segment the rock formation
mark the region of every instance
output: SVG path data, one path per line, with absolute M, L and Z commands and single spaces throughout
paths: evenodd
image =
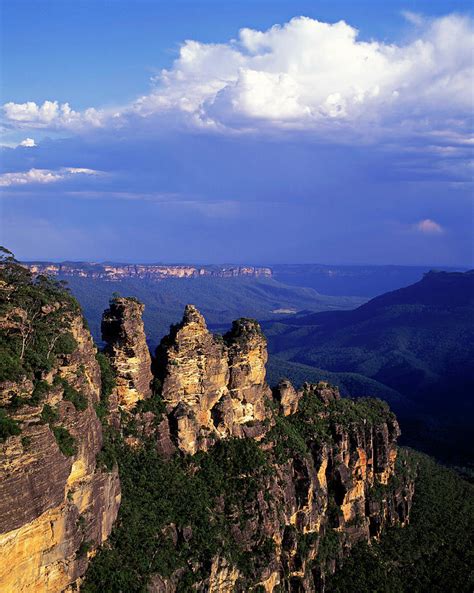
M 382 484 L 386 485 L 394 473 L 398 427 L 397 422 L 377 425 L 368 429 L 335 427 L 332 436 L 334 444 L 315 447 L 310 456 L 304 458 L 296 457 L 277 467 L 277 476 L 266 485 L 267 502 L 262 495 L 250 513 L 263 514 L 262 531 L 276 543 L 273 561 L 260 573 L 260 583 L 268 593 L 273 593 L 280 585 L 286 590 L 313 593 L 323 590 L 325 574 L 334 570 L 336 560 L 355 543 L 379 536 L 383 528 L 392 525 L 403 525 L 407 521 L 413 493 L 413 484 L 409 481 L 383 491 L 382 496 L 377 495 Z M 319 558 L 326 553 L 328 538 L 332 539 L 332 546 L 340 551 L 334 554 L 329 565 Z
M 229 436 L 244 436 L 251 433 L 255 436 L 262 432 L 262 423 L 266 416 L 265 399 L 271 395 L 265 380 L 265 365 L 267 358 L 266 341 L 256 321 L 242 319 L 234 323 L 231 331 L 223 337 L 209 333 L 204 319 L 194 306 L 187 305 L 182 322 L 173 328 L 169 336 L 165 337 L 157 350 L 156 359 L 157 371 L 163 379 L 162 397 L 170 420 L 171 431 L 180 450 L 192 454 L 199 450 L 206 450 L 215 440 Z
M 275 390 L 275 397 L 280 404 L 282 413 L 285 416 L 293 414 L 297 411 L 299 401 L 301 394 L 297 392 L 289 380 L 285 379 L 282 379 L 277 386 Z
M 104 312 L 101 326 L 103 339 L 107 344 L 105 351 L 108 356 L 116 377 L 116 392 L 118 406 L 126 410 L 132 409 L 138 401 L 150 397 L 152 380 L 151 365 L 151 359 L 146 340 L 142 318 L 144 306 L 135 299 L 118 297 L 111 300 L 109 309 Z

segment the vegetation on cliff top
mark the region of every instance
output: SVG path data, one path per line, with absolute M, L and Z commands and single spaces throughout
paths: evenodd
M 118 521 L 110 539 L 91 564 L 82 591 L 88 593 L 119 591 L 135 592 L 144 591 L 151 575 L 156 573 L 169 578 L 176 570 L 181 570 L 178 592 L 189 591 L 192 583 L 205 578 L 212 558 L 218 553 L 223 554 L 245 574 L 251 575 L 259 563 L 264 562 L 270 547 L 263 534 L 254 543 L 252 554 L 243 550 L 232 536 L 231 527 L 251 519 L 247 507 L 252 504 L 270 470 L 265 455 L 254 440 L 232 439 L 220 442 L 207 453 L 200 453 L 193 457 L 177 456 L 167 462 L 160 457 L 152 443 L 138 450 L 132 450 L 118 440 L 116 446 L 122 489 L 122 503 Z M 191 566 L 201 566 L 193 573 Z
M 73 315 L 81 314 L 78 303 L 67 290 L 63 283 L 45 276 L 33 277 L 29 270 L 18 264 L 9 250 L 0 247 L 0 316 L 2 320 L 0 335 L 0 382 L 9 380 L 18 381 L 24 377 L 34 380 L 40 380 L 42 374 L 50 370 L 58 355 L 71 353 L 77 346 L 68 329 Z
M 34 276 L 16 261 L 12 253 L 0 246 L 0 383 L 9 381 L 18 382 L 27 379 L 32 381 L 33 388 L 29 394 L 21 395 L 14 394 L 4 402 L 0 412 L 0 443 L 9 436 L 21 434 L 20 423 L 13 417 L 16 411 L 24 405 L 37 406 L 41 404 L 52 387 L 44 378 L 45 374 L 52 370 L 59 356 L 73 353 L 77 345 L 70 331 L 70 325 L 73 318 L 81 314 L 79 305 L 66 288 L 64 284 L 46 276 Z M 59 418 L 57 410 L 45 403 L 40 409 L 39 414 L 41 421 L 49 425 L 61 452 L 67 456 L 73 456 L 76 451 L 75 440 L 66 428 L 58 424 Z M 71 401 L 77 410 L 84 411 L 87 407 L 87 398 L 69 384 L 67 380 L 56 375 L 52 386 L 62 387 L 63 399 Z
M 275 415 L 275 424 L 266 437 L 266 441 L 273 444 L 273 450 L 276 458 L 280 463 L 298 456 L 303 457 L 310 454 L 311 449 L 316 445 L 331 444 L 338 425 L 348 429 L 358 431 L 389 421 L 393 421 L 395 417 L 385 402 L 374 398 L 368 398 L 350 399 L 346 398 L 336 399 L 325 405 L 314 393 L 306 391 L 298 404 L 298 411 L 288 416 Z

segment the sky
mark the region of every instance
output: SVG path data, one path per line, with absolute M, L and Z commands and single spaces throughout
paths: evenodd
M 473 182 L 474 45 L 472 3 L 464 1 L 286 0 L 194 1 L 108 0 L 1 0 L 1 48 L 0 242 L 24 260 L 72 260 L 133 262 L 398 264 L 445 266 L 473 266 Z

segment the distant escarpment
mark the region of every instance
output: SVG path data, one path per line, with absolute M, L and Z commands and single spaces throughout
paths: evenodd
M 60 263 L 44 262 L 28 262 L 24 264 L 34 274 L 45 274 L 63 277 L 80 277 L 116 281 L 131 278 L 139 278 L 157 281 L 170 278 L 218 277 L 222 278 L 243 277 L 272 277 L 272 269 L 267 267 L 245 266 L 208 266 L 149 264 L 117 264 L 78 262 L 64 262 Z
M 75 302 L 61 286 L 8 261 L 1 268 L 2 307 L 1 312 L 2 346 L 0 427 L 0 591 L 4 592 L 69 591 L 78 586 L 84 592 L 235 592 L 323 592 L 327 578 L 336 571 L 356 543 L 378 540 L 388 527 L 408 524 L 414 489 L 414 468 L 397 448 L 398 423 L 386 404 L 374 399 L 341 399 L 337 390 L 326 383 L 306 384 L 297 391 L 285 380 L 272 392 L 265 381 L 266 341 L 257 322 L 240 318 L 224 336 L 212 335 L 197 308 L 187 305 L 182 322 L 172 327 L 151 360 L 141 319 L 143 306 L 134 299 L 114 297 L 103 317 L 102 329 L 107 348 L 98 354 Z

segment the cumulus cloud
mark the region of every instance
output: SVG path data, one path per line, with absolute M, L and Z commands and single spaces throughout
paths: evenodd
M 85 168 L 62 168 L 57 170 L 41 169 L 33 168 L 29 170 L 21 172 L 11 172 L 0 174 L 0 187 L 21 186 L 31 184 L 49 184 L 64 180 L 78 174 L 87 175 L 99 175 L 103 172 Z
M 186 40 L 171 70 L 165 70 L 155 80 L 156 87 L 150 94 L 136 101 L 129 109 L 143 117 L 168 111 L 179 111 L 189 122 L 206 127 L 240 129 L 265 127 L 315 130 L 321 133 L 347 129 L 371 133 L 380 127 L 431 131 L 450 116 L 450 129 L 462 128 L 472 109 L 471 83 L 473 72 L 472 56 L 473 41 L 471 20 L 456 16 L 450 16 L 428 23 L 417 39 L 405 45 L 391 45 L 376 41 L 366 42 L 358 40 L 358 31 L 343 21 L 331 24 L 304 17 L 295 18 L 282 26 L 275 26 L 264 32 L 242 28 L 238 40 L 223 44 L 206 44 Z
M 6 120 L 18 128 L 48 128 L 55 129 L 68 128 L 72 129 L 86 126 L 97 127 L 101 126 L 101 117 L 100 112 L 93 108 L 88 109 L 83 112 L 77 112 L 71 109 L 69 103 L 58 104 L 58 101 L 52 101 L 46 100 L 41 106 L 33 102 L 19 103 L 9 102 L 3 105 L 3 109 Z
M 304 17 L 298 17 L 264 31 L 243 28 L 237 39 L 218 44 L 185 41 L 174 64 L 153 79 L 153 87 L 150 93 L 115 111 L 90 109 L 83 112 L 73 111 L 67 103 L 59 105 L 57 101 L 45 101 L 42 106 L 31 102 L 22 104 L 8 103 L 4 106 L 5 118 L 13 125 L 35 127 L 78 128 L 123 126 L 152 118 L 223 131 L 263 130 L 304 130 L 332 139 L 358 137 L 434 134 L 440 137 L 453 132 L 465 140 L 469 132 L 469 122 L 472 109 L 472 89 L 474 40 L 472 22 L 469 18 L 455 15 L 430 20 L 408 12 L 404 16 L 415 26 L 416 38 L 403 44 L 359 40 L 357 29 L 343 21 L 331 24 Z
M 20 147 L 25 147 L 27 148 L 36 147 L 37 145 L 34 139 L 32 138 L 27 138 L 22 141 L 19 144 Z
M 419 232 L 429 235 L 437 235 L 444 233 L 443 227 L 432 219 L 425 219 L 420 221 L 415 225 L 415 229 Z

